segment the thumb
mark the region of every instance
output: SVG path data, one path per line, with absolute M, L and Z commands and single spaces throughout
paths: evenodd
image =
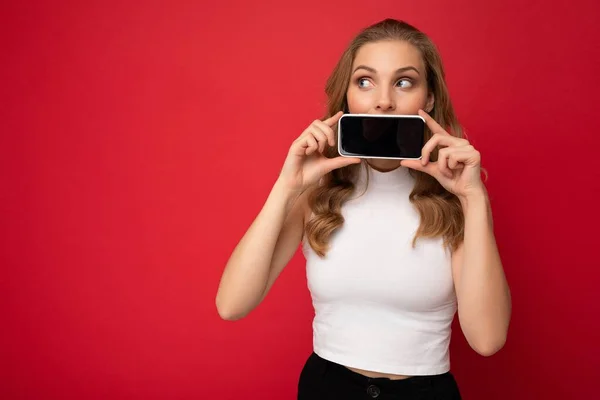
M 422 164 L 421 160 L 401 160 L 401 166 L 413 169 L 419 171 L 424 172 L 436 178 L 436 172 L 440 171 L 438 170 L 433 163 L 428 163 L 425 165 Z
M 356 164 L 361 162 L 361 158 L 347 157 L 339 156 L 334 158 L 328 159 L 324 161 L 324 173 L 327 173 L 335 169 L 341 168 L 352 164 Z
M 421 160 L 402 160 L 400 164 L 401 166 L 413 169 L 420 171 L 424 171 L 424 167 L 421 162 Z

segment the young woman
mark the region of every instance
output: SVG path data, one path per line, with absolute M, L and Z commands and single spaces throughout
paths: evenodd
M 362 30 L 343 54 L 326 85 L 329 112 L 324 120 L 316 120 L 294 141 L 265 205 L 233 252 L 224 271 L 215 302 L 222 318 L 233 320 L 244 317 L 262 301 L 301 243 L 307 262 L 307 279 L 315 310 L 313 342 L 314 349 L 299 376 L 298 399 L 460 399 L 459 388 L 450 370 L 449 349 L 452 321 L 457 311 L 461 328 L 470 346 L 483 357 L 496 353 L 505 343 L 511 312 L 510 293 L 494 238 L 492 218 L 487 192 L 481 178 L 480 154 L 464 137 L 455 115 L 444 79 L 443 64 L 434 44 L 426 35 L 405 22 L 387 19 Z M 342 157 L 337 153 L 335 127 L 342 113 L 389 114 L 418 114 L 426 119 L 426 140 L 421 160 L 362 159 Z

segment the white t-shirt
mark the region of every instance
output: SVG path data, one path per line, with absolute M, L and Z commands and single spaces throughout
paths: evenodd
M 383 373 L 406 375 L 431 375 L 450 371 L 449 349 L 451 326 L 457 307 L 451 268 L 451 253 L 442 246 L 442 239 L 419 239 L 414 249 L 411 242 L 420 222 L 418 213 L 408 199 L 415 182 L 407 168 L 401 167 L 389 172 L 381 172 L 362 164 L 356 193 L 342 208 L 344 225 L 334 232 L 330 240 L 330 250 L 323 259 L 316 255 L 305 240 L 302 247 L 306 260 L 307 281 L 315 311 L 313 323 L 313 351 L 323 358 L 346 366 Z M 369 177 L 368 189 L 364 192 L 367 173 Z

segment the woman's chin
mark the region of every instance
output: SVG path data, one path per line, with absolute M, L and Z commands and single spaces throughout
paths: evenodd
M 373 168 L 382 172 L 385 172 L 393 170 L 397 168 L 401 165 L 401 160 L 389 159 L 380 159 L 368 158 L 367 161 L 369 165 Z

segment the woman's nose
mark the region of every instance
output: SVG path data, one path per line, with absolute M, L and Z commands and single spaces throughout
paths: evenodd
M 390 94 L 388 90 L 381 90 L 380 95 L 377 102 L 377 110 L 384 111 L 391 111 L 395 109 L 395 102 L 393 98 Z

